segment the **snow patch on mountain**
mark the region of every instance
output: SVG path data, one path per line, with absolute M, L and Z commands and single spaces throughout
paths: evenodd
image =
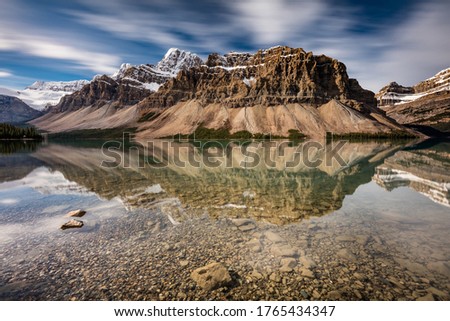
M 131 86 L 152 91 L 157 91 L 161 85 L 171 78 L 175 77 L 179 71 L 188 69 L 192 67 L 203 65 L 201 58 L 196 55 L 189 52 L 183 51 L 176 48 L 170 48 L 162 59 L 156 66 L 147 64 L 135 65 L 123 63 L 117 71 L 109 77 L 117 81 L 126 81 Z
M 184 51 L 177 48 L 170 48 L 165 55 L 161 61 L 156 65 L 156 69 L 162 72 L 168 73 L 171 77 L 175 77 L 179 71 L 202 65 L 203 63 L 202 59 L 198 56 L 190 52 Z
M 20 99 L 34 109 L 41 110 L 50 105 L 56 105 L 63 96 L 70 94 L 81 89 L 85 85 L 90 82 L 87 80 L 74 80 L 76 81 L 58 82 L 51 82 L 37 81 L 23 90 L 12 90 L 4 88 L 0 88 L 0 94 L 16 97 Z
M 403 88 L 407 88 L 412 92 L 403 92 L 389 91 L 383 92 L 383 89 L 377 94 L 377 98 L 381 107 L 388 105 L 397 105 L 411 102 L 423 97 L 440 92 L 445 91 L 450 91 L 450 67 L 439 72 L 435 75 L 418 84 L 413 87 L 406 87 L 398 86 Z

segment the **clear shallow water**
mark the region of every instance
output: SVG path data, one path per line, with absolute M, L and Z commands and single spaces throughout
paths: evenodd
M 166 145 L 159 140 L 151 151 L 106 153 L 99 148 L 57 144 L 51 144 L 14 153 L 14 148 L 2 148 L 9 153 L 0 155 L 0 276 L 0 297 L 6 299 L 354 299 L 414 300 L 419 298 L 440 300 L 449 299 L 450 283 L 450 193 L 450 143 L 442 142 L 403 145 L 389 142 L 347 143 L 338 152 L 343 161 L 319 162 L 313 167 L 304 159 L 291 163 L 300 145 L 286 146 L 279 153 L 262 143 L 252 143 L 244 147 L 223 149 L 221 144 L 204 151 L 185 143 Z M 220 261 L 232 272 L 234 283 L 227 288 L 205 293 L 190 278 L 190 271 L 211 261 Z M 66 212 L 80 208 L 86 210 L 81 229 L 61 231 L 60 226 L 68 220 Z M 287 257 L 292 257 L 296 264 L 290 271 L 279 269 Z M 326 160 L 324 150 L 312 149 L 311 160 Z M 144 162 L 166 159 L 165 167 L 156 168 Z M 248 218 L 246 225 L 240 226 L 236 218 Z M 214 162 L 205 162 L 205 156 L 215 155 Z M 107 167 L 101 165 L 104 160 L 110 162 Z

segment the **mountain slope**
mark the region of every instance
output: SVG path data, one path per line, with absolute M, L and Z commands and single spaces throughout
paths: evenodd
M 38 117 L 42 115 L 42 112 L 36 110 L 30 107 L 21 100 L 15 97 L 3 95 L 0 95 L 0 123 L 22 123 Z
M 377 95 L 378 103 L 380 108 L 386 111 L 387 115 L 402 124 L 413 126 L 426 127 L 432 127 L 442 131 L 450 132 L 450 67 L 438 73 L 434 76 L 411 87 L 405 87 L 401 86 L 396 83 L 392 83 L 387 86 L 383 87 Z

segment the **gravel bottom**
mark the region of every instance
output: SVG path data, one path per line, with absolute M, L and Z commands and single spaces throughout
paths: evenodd
M 394 225 L 392 231 L 378 220 L 361 216 L 361 223 L 354 217 L 335 217 L 331 215 L 319 220 L 310 220 L 285 226 L 278 226 L 249 219 L 211 218 L 207 215 L 194 215 L 177 224 L 161 208 L 154 210 L 136 210 L 125 216 L 107 219 L 95 230 L 68 230 L 44 236 L 26 238 L 5 244 L 0 250 L 0 255 L 3 259 L 0 271 L 0 299 L 5 300 L 450 300 L 450 269 L 448 248 L 440 250 L 419 246 L 422 241 L 418 230 L 399 232 Z M 202 290 L 191 277 L 192 271 L 211 262 L 219 262 L 228 269 L 233 281 L 226 286 L 210 291 Z M 404 242 L 409 233 L 415 233 L 410 242 Z M 383 226 L 383 236 L 379 235 L 379 226 Z

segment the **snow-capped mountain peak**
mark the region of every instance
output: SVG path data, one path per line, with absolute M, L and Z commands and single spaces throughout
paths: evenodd
M 49 82 L 39 81 L 34 82 L 32 85 L 28 86 L 25 90 L 29 89 L 30 90 L 48 91 L 61 92 L 59 91 L 66 92 L 72 92 L 80 90 L 83 86 L 91 82 L 87 80 L 76 80 L 74 81 L 53 81 Z
M 164 56 L 162 60 L 156 65 L 156 69 L 162 72 L 168 73 L 174 76 L 181 70 L 185 70 L 193 67 L 202 65 L 203 63 L 201 58 L 195 54 L 190 52 L 181 50 L 177 48 L 170 48 Z
M 134 66 L 128 63 L 122 63 L 119 69 L 112 75 L 111 76 L 112 79 L 117 80 L 123 78 L 127 70 L 133 67 Z

